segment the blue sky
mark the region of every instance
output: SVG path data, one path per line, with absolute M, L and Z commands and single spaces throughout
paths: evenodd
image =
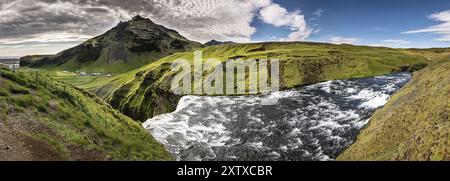
M 434 13 L 450 10 L 450 2 L 445 0 L 343 0 L 275 0 L 274 2 L 279 4 L 284 7 L 289 11 L 299 10 L 304 15 L 308 25 L 320 31 L 312 34 L 307 40 L 312 41 L 328 42 L 333 37 L 339 37 L 349 39 L 356 39 L 355 44 L 374 45 L 383 44 L 382 40 L 403 40 L 407 43 L 399 44 L 392 44 L 389 46 L 402 47 L 450 47 L 450 42 L 433 41 L 439 36 L 431 33 L 404 34 L 403 32 L 420 29 L 439 24 L 439 22 L 429 19 L 428 16 Z M 251 24 L 257 28 L 256 32 L 251 38 L 255 41 L 264 41 L 277 40 L 278 38 L 287 36 L 291 31 L 287 28 L 281 28 L 262 22 L 260 18 L 255 18 Z M 320 9 L 322 12 L 320 17 L 313 14 Z
M 87 1 L 61 0 L 56 1 L 40 0 L 15 0 L 13 1 L 0 1 L 0 57 L 17 57 L 33 54 L 54 54 L 83 42 L 88 39 L 100 35 L 116 25 L 121 21 L 129 21 L 134 15 L 139 15 L 149 18 L 156 23 L 178 31 L 182 35 L 189 39 L 203 43 L 213 39 L 221 41 L 250 42 L 273 41 L 309 41 L 335 43 L 347 43 L 361 45 L 411 48 L 450 47 L 450 0 L 444 0 L 188 0 L 129 0 L 125 3 L 121 0 L 105 0 Z

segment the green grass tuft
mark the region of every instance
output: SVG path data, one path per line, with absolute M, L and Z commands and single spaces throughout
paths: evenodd
M 0 97 L 8 97 L 10 94 L 8 90 L 6 90 L 2 87 L 1 89 L 0 87 Z
M 22 86 L 15 84 L 11 84 L 9 89 L 11 93 L 16 94 L 30 94 L 30 90 Z
M 32 127 L 32 130 L 23 130 L 25 135 L 29 135 L 49 144 L 57 150 L 63 159 L 79 159 L 80 155 L 84 152 L 97 153 L 95 159 L 111 160 L 172 160 L 170 154 L 140 125 L 128 117 L 116 111 L 98 97 L 84 90 L 76 88 L 63 82 L 58 81 L 46 76 L 38 75 L 38 81 L 35 80 L 35 73 L 22 73 L 18 72 L 14 73 L 6 70 L 0 70 L 2 75 L 0 82 L 12 88 L 10 92 L 15 92 L 7 97 L 0 97 L 0 116 L 10 120 L 16 120 L 25 121 L 29 119 L 34 124 L 41 124 L 45 126 Z M 14 108 L 12 114 L 8 114 L 8 108 Z M 86 158 L 81 155 L 84 159 L 93 159 L 95 158 Z M 3 86 L 0 90 L 6 90 Z M 15 121 L 12 124 L 19 122 Z

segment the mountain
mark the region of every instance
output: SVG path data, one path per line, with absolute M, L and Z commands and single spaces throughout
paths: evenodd
M 217 45 L 230 44 L 235 44 L 235 42 L 229 41 L 222 42 L 220 41 L 213 40 L 209 41 L 203 44 L 206 46 L 213 46 Z
M 50 58 L 51 58 L 52 55 L 27 55 L 29 56 L 20 57 L 20 66 L 23 67 L 29 66 L 38 65 L 40 61 Z
M 54 80 L 48 76 L 41 75 L 33 72 L 13 72 L 5 68 L 0 68 L 0 160 L 172 160 L 170 154 L 149 134 L 138 124 L 128 117 L 115 110 L 102 100 L 88 92 Z
M 21 58 L 25 60 L 24 64 L 33 67 L 54 68 L 62 70 L 93 72 L 125 72 L 140 67 L 160 58 L 177 52 L 191 50 L 202 46 L 200 43 L 188 40 L 176 31 L 154 23 L 150 19 L 144 18 L 138 15 L 127 22 L 121 22 L 115 27 L 103 34 L 94 38 L 90 39 L 75 47 L 63 51 L 55 55 L 47 57 L 40 57 L 34 61 L 28 61 L 29 57 Z
M 203 57 L 214 57 L 222 61 L 233 59 L 249 60 L 266 59 L 280 59 L 280 89 L 288 89 L 298 86 L 307 85 L 329 80 L 363 77 L 381 75 L 401 70 L 415 70 L 428 60 L 423 56 L 413 54 L 406 50 L 386 48 L 348 45 L 339 45 L 320 43 L 296 42 L 274 42 L 270 43 L 230 44 L 215 46 L 210 46 L 200 49 L 203 53 Z M 115 108 L 136 120 L 145 121 L 153 116 L 174 111 L 181 96 L 176 95 L 170 91 L 171 84 L 174 74 L 170 69 L 172 62 L 180 58 L 192 60 L 193 52 L 187 51 L 163 58 L 139 69 L 122 74 L 100 84 L 96 82 L 86 87 L 97 87 L 91 90 L 108 102 Z M 208 77 L 211 72 L 204 72 L 204 77 Z M 191 85 L 200 85 L 200 82 L 195 82 Z

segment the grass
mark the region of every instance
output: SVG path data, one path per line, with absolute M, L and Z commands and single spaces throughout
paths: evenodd
M 59 66 L 57 66 L 56 69 L 62 71 L 62 70 L 75 71 L 94 73 L 112 73 L 125 72 L 145 65 L 155 60 L 148 57 L 158 57 L 152 53 L 148 53 L 143 55 L 133 55 L 127 63 L 122 62 L 121 60 L 116 60 L 109 63 L 106 53 L 102 52 L 100 57 L 95 61 L 87 62 L 80 64 L 76 59 L 72 59 L 65 63 Z M 54 70 L 55 68 L 51 68 Z
M 355 143 L 338 157 L 337 160 L 450 160 L 450 115 L 450 65 L 449 54 L 441 56 L 441 58 L 432 58 L 437 61 L 432 62 L 425 68 L 414 74 L 413 78 L 408 84 L 392 97 L 386 105 L 381 109 L 375 112 L 368 125 L 359 135 Z
M 59 156 L 64 159 L 70 159 L 70 152 L 62 142 L 61 142 L 56 138 L 46 133 L 35 133 L 37 134 L 29 135 L 30 136 L 37 139 L 49 144 L 50 145 L 59 153 Z
M 87 90 L 95 89 L 96 88 L 96 84 L 98 84 L 104 81 L 105 80 L 111 80 L 111 78 L 106 75 L 88 76 L 81 76 L 77 74 L 68 72 L 60 71 L 47 71 L 46 73 L 51 76 L 57 80 L 65 82 L 70 84 L 76 87 Z
M 48 69 L 26 68 L 22 68 L 18 71 L 22 73 L 26 73 L 31 74 L 29 73 L 39 72 L 39 74 L 45 76 L 50 77 L 56 80 L 67 83 L 78 88 L 90 91 L 92 90 L 94 91 L 98 88 L 106 84 L 105 82 L 108 82 L 116 78 L 112 76 L 107 76 L 112 74 L 104 74 L 93 76 L 82 76 L 76 73 L 72 72 L 56 70 Z
M 208 64 L 207 58 L 215 58 L 223 62 L 230 59 L 240 59 L 244 60 L 255 59 L 280 59 L 281 90 L 330 80 L 373 76 L 389 73 L 402 66 L 411 67 L 417 64 L 423 64 L 427 61 L 425 57 L 399 49 L 368 47 L 364 46 L 338 45 L 319 43 L 253 43 L 249 44 L 233 44 L 207 47 L 200 49 L 203 53 L 204 64 Z M 175 109 L 179 97 L 170 92 L 171 81 L 176 73 L 169 70 L 172 63 L 178 59 L 184 59 L 193 63 L 194 54 L 192 51 L 177 53 L 135 70 L 121 74 L 109 79 L 88 83 L 84 85 L 127 115 L 142 121 L 155 115 L 172 111 Z M 202 82 L 193 82 L 193 89 L 197 89 Z M 248 85 L 252 82 L 246 76 L 244 84 Z M 204 71 L 204 78 L 208 77 L 210 72 Z M 246 86 L 246 94 L 250 94 Z
M 216 58 L 223 61 L 233 58 L 250 59 L 277 59 L 281 60 L 284 70 L 281 74 L 287 77 L 296 77 L 297 80 L 288 79 L 283 85 L 287 87 L 291 87 L 296 86 L 305 82 L 301 75 L 313 71 L 305 69 L 305 65 L 315 62 L 319 64 L 324 74 L 320 78 L 325 80 L 357 77 L 370 76 L 388 73 L 394 68 L 404 65 L 412 65 L 426 61 L 423 56 L 408 54 L 399 49 L 379 48 L 361 46 L 343 45 L 338 45 L 318 43 L 253 43 L 251 44 L 238 44 L 214 46 L 206 47 L 198 50 L 203 51 L 203 59 Z M 148 64 L 137 69 L 118 75 L 114 78 L 106 78 L 99 81 L 92 81 L 92 79 L 82 78 L 67 81 L 78 86 L 81 84 L 92 89 L 104 86 L 111 82 L 119 81 L 120 84 L 128 82 L 135 78 L 135 74 L 139 72 L 148 72 L 158 68 L 163 65 L 170 65 L 175 59 L 184 59 L 193 62 L 193 52 L 188 51 L 174 54 L 163 58 L 153 63 Z M 170 70 L 164 73 L 163 77 L 170 77 Z M 93 67 L 97 67 L 99 72 L 104 67 L 98 66 Z M 337 57 L 341 59 L 341 62 L 336 62 Z M 146 56 L 142 56 L 141 59 L 145 59 Z M 91 71 L 95 72 L 95 68 Z
M 3 88 L 4 87 L 0 88 L 0 96 L 3 97 L 8 97 L 10 95 L 9 91 L 5 89 Z
M 26 88 L 22 86 L 14 84 L 11 84 L 9 88 L 11 93 L 16 94 L 28 94 L 30 93 L 29 89 Z
M 365 77 L 385 74 L 396 70 L 400 67 L 409 67 L 413 70 L 422 68 L 428 59 L 421 53 L 400 49 L 348 45 L 337 45 L 321 43 L 284 43 L 274 42 L 268 43 L 233 44 L 206 47 L 198 50 L 203 52 L 203 59 L 215 58 L 222 62 L 231 59 L 240 59 L 244 60 L 255 59 L 280 59 L 280 65 L 281 89 L 287 89 L 299 86 L 317 83 L 322 81 L 351 78 Z M 53 73 L 57 79 L 61 80 L 83 89 L 93 92 L 119 110 L 134 119 L 143 121 L 155 115 L 169 112 L 174 110 L 178 101 L 181 96 L 173 94 L 170 90 L 171 82 L 176 73 L 170 70 L 171 63 L 178 59 L 184 59 L 193 63 L 194 53 L 190 51 L 177 53 L 166 57 L 137 69 L 110 77 L 82 77 L 74 75 L 66 75 L 59 73 Z M 244 81 L 246 94 L 250 94 L 247 86 L 252 83 L 247 76 Z M 198 81 L 193 83 L 192 89 L 198 89 L 203 82 Z M 203 72 L 204 78 L 209 76 L 211 72 Z
M 354 144 L 340 156 L 337 160 L 448 160 L 449 134 L 449 79 L 450 70 L 448 58 L 450 50 L 442 49 L 413 50 L 345 45 L 336 45 L 317 43 L 254 43 L 250 44 L 222 45 L 203 48 L 204 58 L 218 58 L 221 62 L 231 58 L 254 59 L 268 59 L 275 58 L 281 60 L 281 76 L 283 89 L 329 80 L 373 76 L 400 70 L 418 71 L 411 82 L 391 99 L 385 107 L 375 113 L 367 128 L 363 130 Z M 170 92 L 170 83 L 174 73 L 169 68 L 173 61 L 180 58 L 192 61 L 193 52 L 182 52 L 166 57 L 137 69 L 110 77 L 80 77 L 73 74 L 61 73 L 60 69 L 44 71 L 57 79 L 78 87 L 78 89 L 69 86 L 68 94 L 45 93 L 56 97 L 42 98 L 47 101 L 58 99 L 57 104 L 45 105 L 50 109 L 36 110 L 46 104 L 32 105 L 36 113 L 49 112 L 46 116 L 37 116 L 42 122 L 58 131 L 67 147 L 67 143 L 79 145 L 87 149 L 101 150 L 114 159 L 156 159 L 168 159 L 167 153 L 149 136 L 143 133 L 142 128 L 95 97 L 79 88 L 90 90 L 119 110 L 134 119 L 143 121 L 155 115 L 172 111 L 174 110 L 180 97 Z M 32 82 L 13 77 L 8 78 L 26 87 L 32 87 Z M 1 96 L 2 90 L 6 96 L 12 93 L 2 87 L 0 89 L 0 100 L 10 99 Z M 58 87 L 67 84 L 52 81 Z M 204 72 L 205 77 L 210 72 Z M 1 116 L 7 114 L 1 111 Z M 78 109 L 82 111 L 73 113 Z
M 107 104 L 93 94 L 60 81 L 55 80 L 46 76 L 39 75 L 37 87 L 35 85 L 35 76 L 32 76 L 28 73 L 12 72 L 2 68 L 0 80 L 2 84 L 0 91 L 7 92 L 8 96 L 2 96 L 1 99 L 0 113 L 8 115 L 2 116 L 11 121 L 18 119 L 30 119 L 34 122 L 39 122 L 49 129 L 28 131 L 26 134 L 43 141 L 51 145 L 60 152 L 62 157 L 66 159 L 72 159 L 73 152 L 72 148 L 76 147 L 85 150 L 92 150 L 105 156 L 105 159 L 118 160 L 171 160 L 172 158 L 162 145 L 156 142 L 150 134 L 136 122 L 113 109 Z M 6 107 L 14 107 L 16 111 L 14 114 L 5 113 Z M 5 87 L 14 87 L 14 89 L 5 89 Z M 21 94 L 27 90 L 28 94 Z

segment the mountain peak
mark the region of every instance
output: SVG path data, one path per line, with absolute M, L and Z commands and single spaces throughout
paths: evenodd
M 127 21 L 120 21 L 117 26 L 117 27 L 122 28 L 128 27 L 129 25 L 134 24 L 146 24 L 150 26 L 152 26 L 156 24 L 148 18 L 143 17 L 139 15 L 136 15 L 131 19 Z
M 204 44 L 204 45 L 209 46 L 219 45 L 226 44 L 235 44 L 235 42 L 229 41 L 223 41 L 225 42 L 218 41 L 214 39 L 205 43 Z
M 131 20 L 132 21 L 144 20 L 148 19 L 149 20 L 148 18 L 145 18 L 139 15 L 134 16 Z
M 144 22 L 153 24 L 155 23 L 148 18 L 143 17 L 139 15 L 137 15 L 133 17 L 129 22 Z
M 213 39 L 208 42 L 220 42 L 214 39 Z

